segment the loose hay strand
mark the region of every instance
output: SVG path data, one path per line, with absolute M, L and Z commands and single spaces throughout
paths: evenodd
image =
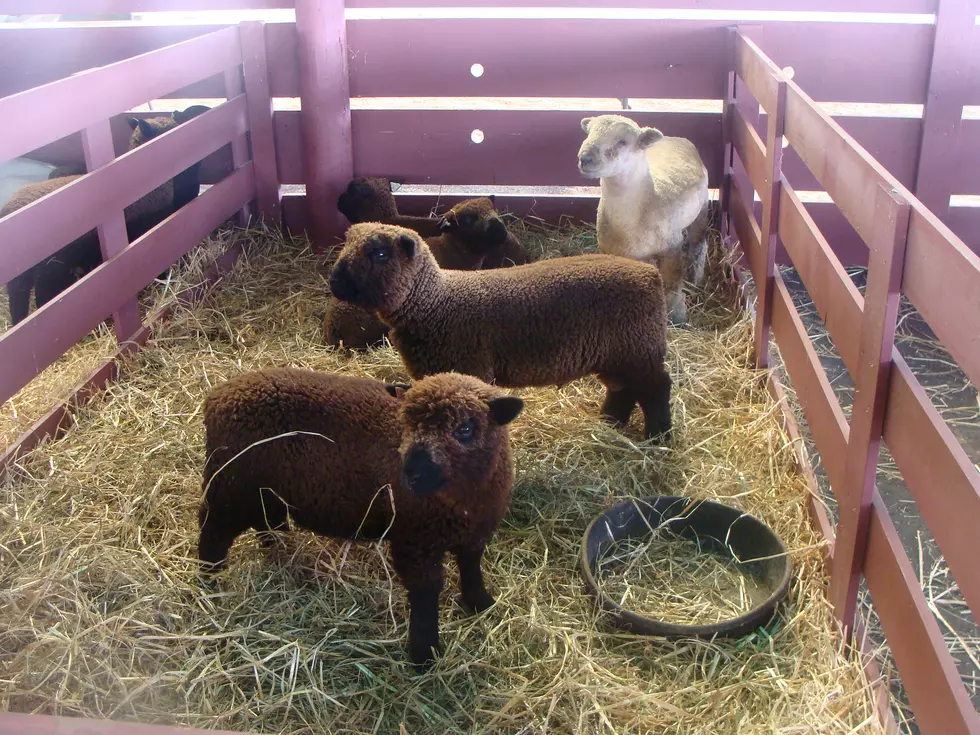
M 674 380 L 675 444 L 665 449 L 640 440 L 639 414 L 623 433 L 598 419 L 603 387 L 592 377 L 554 388 L 520 390 L 526 409 L 511 429 L 518 473 L 511 510 L 487 551 L 483 569 L 497 605 L 479 616 L 467 616 L 454 605 L 456 572 L 450 565 L 442 613 L 443 656 L 431 673 L 418 678 L 406 661 L 407 602 L 381 546 L 334 541 L 295 531 L 266 553 L 248 533 L 234 545 L 219 591 L 202 591 L 196 577 L 197 514 L 204 457 L 201 405 L 210 388 L 243 371 L 274 365 L 291 365 L 391 380 L 408 379 L 392 348 L 350 354 L 323 347 L 320 331 L 330 256 L 315 256 L 305 241 L 254 231 L 248 255 L 195 308 L 179 308 L 101 397 L 82 409 L 67 435 L 26 455 L 0 488 L 0 677 L 4 710 L 124 719 L 269 733 L 637 733 L 877 732 L 874 704 L 859 661 L 840 647 L 825 598 L 820 543 L 807 521 L 806 486 L 761 375 L 746 368 L 752 345 L 750 321 L 737 310 L 719 258 L 712 259 L 710 288 L 694 296 L 692 329 L 670 330 L 669 364 Z M 774 623 L 738 640 L 664 642 L 608 628 L 579 581 L 578 552 L 582 532 L 596 514 L 625 498 L 661 493 L 718 500 L 765 520 L 791 552 L 795 576 Z M 567 224 L 557 230 L 526 222 L 514 226 L 538 258 L 594 249 L 594 232 Z M 162 301 L 191 286 L 176 275 Z

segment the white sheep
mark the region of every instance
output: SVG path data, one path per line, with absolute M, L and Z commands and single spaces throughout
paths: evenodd
M 612 114 L 582 119 L 581 126 L 587 135 L 578 152 L 579 170 L 586 178 L 600 178 L 601 193 L 597 216 L 598 246 L 601 252 L 653 263 L 662 269 L 670 321 L 674 324 L 684 324 L 687 318 L 683 288 L 684 280 L 697 284 L 703 280 L 707 247 L 708 211 L 708 173 L 695 146 L 685 138 L 664 136 L 657 128 L 641 127 L 629 118 Z

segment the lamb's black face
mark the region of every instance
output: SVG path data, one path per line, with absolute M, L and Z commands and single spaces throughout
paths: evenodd
M 348 231 L 348 242 L 337 261 L 330 278 L 330 290 L 337 299 L 371 310 L 392 308 L 407 290 L 410 266 L 416 254 L 417 236 L 399 228 L 371 223 L 354 224 Z
M 352 223 L 386 220 L 397 215 L 397 208 L 391 190 L 391 184 L 387 179 L 362 177 L 352 180 L 345 191 L 339 197 L 337 203 L 338 210 Z
M 498 216 L 493 208 L 493 199 L 488 196 L 460 203 L 444 217 L 439 227 L 440 231 L 459 235 L 468 247 L 477 252 L 486 252 L 505 243 L 509 233 L 502 219 Z
M 441 468 L 433 460 L 428 450 L 423 447 L 415 446 L 407 453 L 403 465 L 403 481 L 410 491 L 417 496 L 422 497 L 433 494 L 445 485 L 446 478 Z

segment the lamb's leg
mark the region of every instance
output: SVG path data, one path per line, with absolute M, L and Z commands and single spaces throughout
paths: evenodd
M 685 296 L 682 288 L 682 284 L 678 283 L 674 289 L 666 294 L 669 323 L 674 326 L 684 326 L 687 322 L 687 312 Z
M 480 546 L 478 550 L 469 549 L 457 551 L 455 555 L 458 563 L 460 578 L 461 601 L 464 606 L 477 613 L 484 611 L 493 605 L 495 601 L 491 594 L 487 591 L 481 568 L 481 562 L 485 546 Z
M 245 529 L 216 519 L 213 515 L 207 515 L 205 511 L 201 513 L 204 518 L 201 524 L 198 551 L 202 574 L 207 579 L 221 571 L 225 566 L 229 549 L 234 541 Z
M 444 550 L 428 548 L 419 545 L 417 538 L 391 542 L 391 553 L 394 566 L 408 592 L 410 610 L 409 629 L 409 654 L 417 672 L 422 673 L 434 663 L 434 657 L 440 655 L 443 651 L 439 638 L 439 599 L 444 583 L 443 560 Z
M 67 263 L 56 261 L 51 261 L 43 264 L 35 285 L 35 305 L 39 309 L 52 300 L 75 283 L 76 279 Z
M 701 286 L 704 280 L 706 267 L 707 247 L 707 240 L 705 237 L 691 247 L 689 255 L 688 272 L 688 278 L 691 284 L 695 286 Z
M 665 367 L 658 375 L 646 380 L 643 389 L 638 389 L 639 401 L 645 417 L 645 429 L 644 434 L 646 439 L 657 438 L 664 444 L 670 443 L 672 425 L 670 399 L 672 381 Z
M 628 424 L 633 410 L 637 402 L 636 394 L 626 389 L 622 381 L 605 374 L 601 374 L 597 377 L 606 386 L 607 395 L 601 409 L 602 417 L 616 426 L 623 426 Z

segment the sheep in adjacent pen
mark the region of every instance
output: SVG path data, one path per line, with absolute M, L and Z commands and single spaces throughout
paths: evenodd
M 485 271 L 453 271 L 441 269 L 423 239 L 409 229 L 363 222 L 348 228 L 346 243 L 331 274 L 330 288 L 336 298 L 373 311 L 391 328 L 389 337 L 413 378 L 449 371 L 467 373 L 489 383 L 510 387 L 560 385 L 593 373 L 608 387 L 602 414 L 617 424 L 626 424 L 638 401 L 645 416 L 644 436 L 670 438 L 670 378 L 665 366 L 667 319 L 661 274 L 655 266 L 612 255 L 594 254 L 550 259 L 515 267 Z
M 200 507 L 199 557 L 208 576 L 222 569 L 233 540 L 250 527 L 260 532 L 267 545 L 272 531 L 289 529 L 289 515 L 296 525 L 322 535 L 352 539 L 383 539 L 388 541 L 394 567 L 408 591 L 410 607 L 409 646 L 412 662 L 424 668 L 439 650 L 439 598 L 444 582 L 444 555 L 451 552 L 458 562 L 462 603 L 474 611 L 483 611 L 495 602 L 485 586 L 480 564 L 485 548 L 508 508 L 514 477 L 508 426 L 523 410 L 523 401 L 467 375 L 435 374 L 411 386 L 386 385 L 376 380 L 290 368 L 276 368 L 242 374 L 215 388 L 205 401 L 206 459 L 203 481 L 205 497 Z
M 40 308 L 79 279 L 102 263 L 102 255 L 96 230 L 90 230 L 61 248 L 57 252 L 14 277 L 7 285 L 11 322 L 15 325 L 27 317 L 30 307 L 30 297 L 33 289 L 36 308 Z M 198 195 L 201 162 L 197 162 L 125 208 L 124 212 L 130 241 L 137 239 Z M 129 123 L 133 130 L 129 150 L 210 109 L 202 105 L 195 105 L 181 112 L 175 111 L 171 116 L 147 119 L 130 118 Z M 23 186 L 0 209 L 0 219 L 77 180 L 81 175 L 54 177 Z M 80 169 L 75 165 L 62 171 Z
M 663 271 L 670 321 L 679 325 L 687 322 L 687 311 L 683 288 L 685 280 L 699 286 L 704 275 L 707 247 L 708 173 L 695 146 L 685 138 L 665 136 L 655 128 L 641 127 L 631 119 L 616 114 L 583 118 L 580 125 L 587 136 L 578 151 L 579 171 L 586 177 L 600 179 L 601 194 L 597 214 L 597 238 L 600 251 L 660 265 Z

